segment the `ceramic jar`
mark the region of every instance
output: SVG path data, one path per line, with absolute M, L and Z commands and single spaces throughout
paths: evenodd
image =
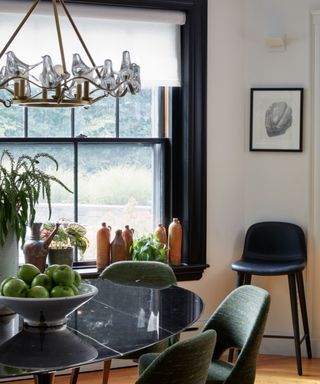
M 131 251 L 131 247 L 133 243 L 133 237 L 134 229 L 132 228 L 130 229 L 129 225 L 126 225 L 124 231 L 123 229 L 122 235 L 124 242 L 125 242 L 128 255 L 128 259 L 130 259 Z
M 104 268 L 110 264 L 110 237 L 111 227 L 107 226 L 105 222 L 101 223 L 101 227 L 97 232 L 96 243 L 97 241 L 96 263 L 96 264 L 98 271 L 102 271 Z
M 182 246 L 182 227 L 180 222 L 177 218 L 173 218 L 173 222 L 169 225 L 168 234 L 168 246 L 169 248 L 168 253 L 169 259 L 169 263 L 173 265 L 177 265 L 181 264 L 182 256 L 181 250 Z
M 163 246 L 164 248 L 167 244 L 167 235 L 165 226 L 162 224 L 158 224 L 157 228 L 155 229 L 154 234 Z
M 56 224 L 54 229 L 48 237 L 44 240 L 40 240 L 40 231 L 42 223 L 37 222 L 33 224 L 31 228 L 31 234 L 30 239 L 26 241 L 23 247 L 23 251 L 25 258 L 25 262 L 32 264 L 38 267 L 41 272 L 45 271 L 46 263 L 46 259 L 48 252 L 48 248 L 54 236 L 58 230 L 60 224 Z
M 111 263 L 119 261 L 128 260 L 129 256 L 127 250 L 126 244 L 122 236 L 122 230 L 118 229 L 115 234 L 115 237 L 111 243 Z

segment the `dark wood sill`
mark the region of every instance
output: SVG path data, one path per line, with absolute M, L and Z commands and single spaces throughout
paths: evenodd
M 176 275 L 178 281 L 188 281 L 197 280 L 201 279 L 204 270 L 210 266 L 208 264 L 202 265 L 199 264 L 195 265 L 189 265 L 183 264 L 178 266 L 173 266 L 173 269 Z M 100 273 L 96 267 L 90 266 L 86 266 L 80 267 L 76 266 L 75 269 L 81 274 L 82 278 L 86 278 L 90 279 L 97 278 Z

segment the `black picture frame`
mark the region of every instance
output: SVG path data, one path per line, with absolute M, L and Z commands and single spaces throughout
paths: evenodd
M 250 151 L 302 152 L 302 138 L 303 116 L 303 88 L 251 88 L 250 97 Z

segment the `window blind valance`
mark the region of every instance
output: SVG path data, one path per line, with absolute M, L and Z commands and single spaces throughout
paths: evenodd
M 73 4 L 67 5 L 69 10 L 96 64 L 101 66 L 104 60 L 110 58 L 114 65 L 114 70 L 118 70 L 120 66 L 122 51 L 129 49 L 132 61 L 141 66 L 141 75 L 142 87 L 155 86 L 180 86 L 180 27 L 185 23 L 185 16 L 183 12 L 140 9 L 103 6 Z M 19 33 L 9 48 L 14 51 L 21 60 L 28 63 L 35 63 L 41 61 L 41 56 L 48 54 L 53 58 L 54 64 L 61 63 L 57 41 L 55 26 L 50 2 L 41 2 Z M 2 48 L 16 28 L 32 3 L 28 1 L 0 1 L 0 48 Z M 70 69 L 72 58 L 72 53 L 79 53 L 85 62 L 89 64 L 87 57 L 67 18 L 59 7 L 60 20 L 67 65 Z

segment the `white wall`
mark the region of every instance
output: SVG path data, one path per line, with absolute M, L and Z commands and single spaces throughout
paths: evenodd
M 244 136 L 245 102 L 246 92 L 244 88 L 244 52 L 243 48 L 244 24 L 244 0 L 225 0 L 215 1 L 209 0 L 208 50 L 208 175 L 207 248 L 207 260 L 210 266 L 205 272 L 201 281 L 184 283 L 183 286 L 194 290 L 204 299 L 206 308 L 202 319 L 207 318 L 225 296 L 229 292 L 235 287 L 235 273 L 231 271 L 229 265 L 239 254 L 244 233 L 244 158 L 245 140 Z
M 208 66 L 208 222 L 207 259 L 210 266 L 200 281 L 182 284 L 199 293 L 204 299 L 206 307 L 203 319 L 207 317 L 227 293 L 235 287 L 236 275 L 230 269 L 230 262 L 241 256 L 244 234 L 249 225 L 257 221 L 268 220 L 291 221 L 302 226 L 311 240 L 310 215 L 312 208 L 312 177 L 312 153 L 311 78 L 311 10 L 320 9 L 320 0 L 209 0 Z M 304 87 L 303 153 L 249 152 L 249 99 L 251 87 Z M 292 328 L 287 281 L 286 277 L 255 278 L 252 282 L 271 291 L 272 303 L 267 328 L 268 333 L 292 334 Z M 317 273 L 314 267 L 319 265 L 318 256 L 309 252 L 309 261 L 306 273 L 306 290 L 314 356 L 320 356 L 320 306 L 318 299 L 320 288 L 316 283 Z M 294 354 L 293 341 L 263 340 L 263 352 Z M 287 49 L 283 52 L 269 52 L 264 39 L 273 34 L 279 35 L 286 34 L 288 40 Z

